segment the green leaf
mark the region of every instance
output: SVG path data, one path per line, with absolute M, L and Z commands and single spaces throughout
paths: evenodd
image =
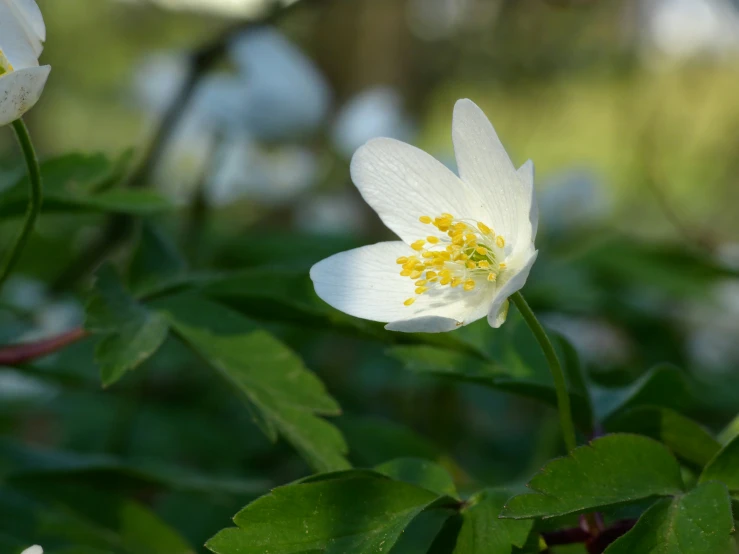
M 165 523 L 148 508 L 139 503 L 77 484 L 73 486 L 51 482 L 15 484 L 12 489 L 0 489 L 0 532 L 24 541 L 29 545 L 35 542 L 42 544 L 50 543 L 67 546 L 69 552 L 112 552 L 119 554 L 194 554 L 194 550 L 178 533 Z
M 675 411 L 665 408 L 638 407 L 621 412 L 609 420 L 606 427 L 609 432 L 622 432 L 642 434 L 658 440 L 666 445 L 678 457 L 699 467 L 703 468 L 720 449 L 721 445 L 704 427 Z
M 239 527 L 223 530 L 205 545 L 216 554 L 292 554 L 319 551 L 324 554 L 382 554 L 390 551 L 413 520 L 426 509 L 446 500 L 427 490 L 365 471 L 344 473 L 331 478 L 280 487 L 249 505 L 235 516 L 234 521 Z
M 403 481 L 424 488 L 441 496 L 458 497 L 455 485 L 451 476 L 442 466 L 427 460 L 404 458 L 390 461 L 376 467 L 375 470 L 396 480 Z
M 614 434 L 597 439 L 587 446 L 578 447 L 567 456 L 549 462 L 527 485 L 533 492 L 516 496 L 509 501 L 502 513 L 503 517 L 519 519 L 541 516 L 545 518 L 572 513 L 584 512 L 612 505 L 622 504 L 655 496 L 672 495 L 682 492 L 683 486 L 679 465 L 666 448 L 652 439 L 638 435 Z
M 736 547 L 731 535 L 734 529 L 730 502 L 726 488 L 721 483 L 712 482 L 703 484 L 686 494 L 670 499 L 661 499 L 642 515 L 635 527 L 608 547 L 604 554 L 727 554 L 736 552 Z
M 279 431 L 316 471 L 328 471 L 350 467 L 344 456 L 347 450 L 343 437 L 337 428 L 318 416 L 339 415 L 340 407 L 327 393 L 321 381 L 305 367 L 301 360 L 287 347 L 273 336 L 257 327 L 239 314 L 211 301 L 192 295 L 180 295 L 163 300 L 158 304 L 166 313 L 174 330 L 196 352 L 242 394 L 243 399 L 252 407 L 255 420 L 271 439 L 275 440 Z
M 606 389 L 596 403 L 598 419 L 605 420 L 631 408 L 642 406 L 655 406 L 668 408 L 681 412 L 697 403 L 691 390 L 685 373 L 675 366 L 667 365 L 661 365 L 655 367 L 630 386 L 622 389 L 614 390 Z
M 93 295 L 86 308 L 86 329 L 90 332 L 103 335 L 96 348 L 95 361 L 100 366 L 103 385 L 108 386 L 116 382 L 128 371 L 136 368 L 157 351 L 167 337 L 168 327 L 166 319 L 161 315 L 151 311 L 139 303 L 126 292 L 112 267 L 106 265 L 98 274 Z
M 715 480 L 723 482 L 731 492 L 739 492 L 739 435 L 722 448 L 708 464 L 700 475 L 699 482 L 703 483 L 708 481 Z
M 523 548 L 531 532 L 533 525 L 533 520 L 499 519 L 499 515 L 511 493 L 504 490 L 488 489 L 477 494 L 470 500 L 467 507 L 462 511 L 463 522 L 453 554 L 511 554 L 514 547 Z
M 123 188 L 116 189 L 110 188 L 122 180 L 131 158 L 131 152 L 126 152 L 118 160 L 111 160 L 100 154 L 69 154 L 43 162 L 41 168 L 44 185 L 44 212 L 107 212 L 144 215 L 160 212 L 171 208 L 171 203 L 155 191 Z M 14 184 L 0 192 L 0 217 L 6 218 L 22 216 L 25 212 L 28 195 L 28 184 L 26 175 L 18 178 Z
M 481 359 L 462 352 L 430 346 L 396 346 L 388 349 L 388 354 L 402 362 L 406 369 L 415 373 L 464 381 L 486 386 L 543 401 L 556 407 L 556 395 L 552 379 L 545 362 L 541 365 L 528 365 L 512 351 L 508 352 L 504 363 Z M 585 428 L 590 428 L 591 418 L 588 396 L 582 394 L 576 389 L 570 388 L 574 416 L 579 424 Z
M 145 296 L 151 292 L 181 281 L 186 277 L 187 264 L 184 258 L 167 236 L 150 223 L 143 223 L 138 246 L 134 254 L 129 271 L 129 285 L 136 294 Z

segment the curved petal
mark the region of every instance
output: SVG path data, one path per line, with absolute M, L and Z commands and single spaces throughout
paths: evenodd
M 38 66 L 38 57 L 43 49 L 43 41 L 45 37 L 45 29 L 40 12 L 34 2 L 27 0 L 0 0 L 0 49 L 15 70 Z
M 538 229 L 539 212 L 534 183 L 535 179 L 535 170 L 533 160 L 528 160 L 519 168 L 517 172 L 527 186 L 527 193 L 530 193 L 531 197 L 531 203 L 529 213 L 529 218 L 531 225 L 531 242 L 535 241 Z
M 316 264 L 311 269 L 310 274 L 316 292 L 320 298 L 333 307 L 350 315 L 369 320 L 390 323 L 387 329 L 413 332 L 432 327 L 438 332 L 452 329 L 483 317 L 490 300 L 491 290 L 483 288 L 470 292 L 447 287 L 430 291 L 417 297 L 412 306 L 405 306 L 403 301 L 414 296 L 415 285 L 409 278 L 400 276 L 396 258 L 416 253 L 402 241 L 392 241 L 361 247 L 334 255 Z M 422 317 L 423 322 L 412 322 Z
M 351 173 L 353 181 L 368 204 L 378 213 L 384 224 L 408 244 L 429 234 L 429 227 L 419 222 L 419 217 L 423 215 L 434 217 L 446 212 L 458 217 L 482 220 L 486 212 L 483 202 L 470 185 L 462 181 L 450 170 L 440 162 L 420 149 L 394 139 L 381 138 L 371 140 L 359 149 L 352 158 Z
M 460 178 L 472 187 L 487 205 L 487 216 L 482 220 L 491 225 L 498 234 L 503 235 L 508 243 L 513 244 L 513 250 L 521 249 L 521 244 L 529 243 L 531 238 L 529 218 L 531 196 L 530 191 L 517 172 L 490 122 L 480 108 L 466 98 L 455 103 L 453 122 L 453 139 Z
M 514 293 L 520 290 L 524 286 L 533 265 L 538 255 L 538 251 L 534 250 L 524 262 L 518 272 L 496 290 L 494 298 L 489 308 L 488 315 L 488 321 L 491 327 L 496 328 L 500 327 L 506 318 L 508 308 L 507 303 L 509 297 Z
M 0 126 L 6 125 L 21 117 L 36 104 L 40 97 L 50 72 L 50 66 L 42 66 L 23 69 L 0 76 Z

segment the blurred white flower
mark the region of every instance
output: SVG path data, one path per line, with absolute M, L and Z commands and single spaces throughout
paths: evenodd
M 24 550 L 21 554 L 43 554 L 43 548 L 37 545 L 34 545 Z
M 230 56 L 238 71 L 234 73 L 221 72 L 210 76 L 202 82 L 168 146 L 165 161 L 158 170 L 159 181 L 166 184 L 169 193 L 177 197 L 187 197 L 198 183 L 205 181 L 209 197 L 220 204 L 248 194 L 267 202 L 281 201 L 312 183 L 315 175 L 317 162 L 309 150 L 295 146 L 264 148 L 261 143 L 293 139 L 314 131 L 326 117 L 330 104 L 330 93 L 327 84 L 313 63 L 275 30 L 268 28 L 252 29 L 236 38 L 230 46 Z M 186 75 L 186 59 L 180 56 L 158 54 L 150 58 L 136 70 L 136 95 L 147 111 L 159 114 L 170 104 Z
M 332 134 L 337 150 L 349 158 L 357 149 L 372 138 L 385 137 L 406 141 L 411 140 L 413 133 L 413 127 L 408 117 L 404 114 L 402 97 L 398 91 L 389 87 L 375 87 L 361 92 L 349 101 L 341 110 L 334 125 Z
M 649 0 L 641 4 L 643 15 L 645 39 L 646 44 L 665 55 L 677 58 L 683 58 L 700 54 L 722 54 L 728 52 L 739 52 L 739 13 L 730 0 Z
M 386 329 L 407 332 L 445 332 L 487 316 L 490 326 L 499 327 L 506 319 L 508 297 L 523 287 L 537 255 L 534 245 L 538 216 L 534 199 L 533 164 L 529 161 L 517 172 L 485 114 L 470 100 L 459 100 L 455 106 L 452 132 L 460 177 L 418 148 L 392 139 L 374 139 L 358 150 L 351 162 L 352 179 L 366 201 L 402 240 L 375 244 L 337 254 L 316 264 L 310 272 L 317 294 L 330 305 L 355 317 L 388 323 Z
M 688 337 L 688 349 L 694 364 L 699 367 L 718 372 L 733 371 L 739 361 L 739 312 L 739 280 L 733 279 L 718 283 L 712 291 L 711 300 L 691 303 L 679 312 L 687 325 Z
M 6 125 L 20 118 L 37 103 L 45 86 L 50 70 L 50 66 L 39 66 L 38 59 L 42 51 L 46 35 L 45 27 L 41 12 L 34 0 L 0 0 L 0 126 Z
M 543 227 L 549 231 L 561 231 L 591 225 L 605 219 L 611 212 L 613 206 L 612 199 L 603 184 L 592 172 L 585 170 L 568 170 L 548 179 L 542 187 L 538 198 L 539 202 L 540 218 Z

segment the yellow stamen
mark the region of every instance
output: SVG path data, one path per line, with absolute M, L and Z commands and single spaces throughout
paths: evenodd
M 482 222 L 478 222 L 477 225 L 481 232 L 485 234 L 490 234 L 492 230 L 486 225 Z
M 495 281 L 497 277 L 496 274 L 491 272 L 491 273 L 488 274 L 487 279 L 490 283 L 491 282 Z
M 476 269 L 477 266 L 475 262 L 471 260 L 469 260 L 466 262 L 466 266 L 470 269 Z
M 477 266 L 482 269 L 489 269 L 490 267 L 490 263 L 484 260 L 477 263 Z
M 503 248 L 505 245 L 505 240 L 502 236 L 498 236 L 496 239 L 496 244 L 499 248 Z
M 427 271 L 426 274 L 427 279 L 431 279 L 437 276 L 437 273 L 433 271 Z
M 427 284 L 427 281 L 422 279 L 415 282 L 415 285 L 421 287 L 419 286 L 423 286 Z
M 463 280 L 462 278 L 456 277 L 451 282 L 451 286 L 454 288 L 462 284 Z
M 464 290 L 469 291 L 473 290 L 475 288 L 476 284 L 474 280 L 470 279 L 464 283 Z
M 400 257 L 396 259 L 396 263 L 401 265 L 406 263 L 408 262 L 408 258 L 406 257 Z
M 415 293 L 419 295 L 422 294 L 428 290 L 428 288 L 423 286 L 419 287 L 418 286 L 415 290 Z
M 414 280 L 418 279 L 421 276 L 422 272 L 421 270 L 415 270 L 411 272 L 410 271 L 409 277 Z
M 428 236 L 426 240 L 430 243 L 432 244 L 436 244 L 440 242 L 440 240 L 438 237 L 434 236 Z
M 487 255 L 487 249 L 483 246 L 478 246 L 475 250 L 478 254 L 483 255 Z
M 409 298 L 403 302 L 405 306 L 410 306 L 414 303 L 416 299 L 414 298 Z
M 419 221 L 424 224 L 431 224 L 432 222 L 432 221 L 431 217 L 427 216 L 424 215 L 424 216 L 419 217 Z
M 420 239 L 411 244 L 411 248 L 417 251 L 421 251 L 422 250 L 426 240 Z

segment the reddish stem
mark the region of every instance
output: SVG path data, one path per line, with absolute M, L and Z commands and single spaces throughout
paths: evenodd
M 71 344 L 80 340 L 88 335 L 87 331 L 80 327 L 53 337 L 33 342 L 8 346 L 0 349 L 0 365 L 13 366 L 37 359 L 58 351 Z

